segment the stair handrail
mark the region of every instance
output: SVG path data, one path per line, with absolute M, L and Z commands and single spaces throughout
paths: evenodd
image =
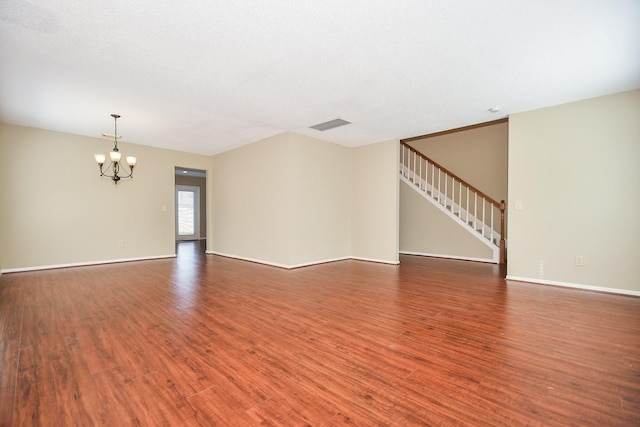
M 446 168 L 442 166 L 425 155 L 418 150 L 404 142 L 401 141 L 401 145 L 407 147 L 414 152 L 419 156 L 425 160 L 429 162 L 447 174 L 453 177 L 464 185 L 469 188 L 480 196 L 484 198 L 498 208 L 504 201 L 499 202 L 494 199 L 472 185 L 457 175 Z
M 449 170 L 422 153 L 420 151 L 403 141 L 400 141 L 401 147 L 406 147 L 411 151 L 415 152 L 419 156 L 427 162 L 429 162 L 444 173 L 449 175 L 457 180 L 470 190 L 486 200 L 500 210 L 500 239 L 499 243 L 500 257 L 500 264 L 506 264 L 506 243 L 504 235 L 505 235 L 505 215 L 506 205 L 505 200 L 497 201 Z

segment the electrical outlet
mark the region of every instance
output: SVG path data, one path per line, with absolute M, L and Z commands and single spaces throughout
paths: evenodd
M 584 266 L 584 257 L 580 255 L 576 255 L 575 258 L 575 265 L 578 266 Z
M 119 240 L 118 243 L 118 247 L 120 248 L 124 248 L 125 246 L 125 241 L 123 240 Z

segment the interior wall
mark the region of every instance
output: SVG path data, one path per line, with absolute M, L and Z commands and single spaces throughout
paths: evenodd
M 210 171 L 211 157 L 121 142 L 118 146 L 125 155 L 136 155 L 138 159 L 133 181 L 114 185 L 110 179 L 100 177 L 94 158 L 95 153 L 109 153 L 113 142 L 103 138 L 94 138 L 0 123 L 0 256 L 4 271 L 54 266 L 175 255 L 174 170 L 175 164 Z
M 396 139 L 351 149 L 352 190 L 351 219 L 352 237 L 351 252 L 353 257 L 390 263 L 399 263 L 399 255 L 399 143 Z
M 497 201 L 506 200 L 508 189 L 508 154 L 509 124 L 505 120 L 497 123 L 491 121 L 490 124 L 456 132 L 443 134 L 410 141 L 408 144 L 425 155 L 457 175 Z
M 199 231 L 201 239 L 206 239 L 207 230 L 207 193 L 206 178 L 187 176 L 175 175 L 175 185 L 182 185 L 198 187 L 200 189 L 199 206 Z
M 294 133 L 288 132 L 233 150 L 214 156 L 213 190 L 214 210 L 213 253 L 289 267 L 352 257 L 389 262 L 398 262 L 398 164 L 398 142 L 393 141 L 352 149 Z
M 214 241 L 212 252 L 287 267 L 292 267 L 348 257 L 350 250 L 350 193 L 349 148 L 290 132 L 287 132 L 240 148 L 214 156 Z
M 290 259 L 289 226 L 290 222 L 289 169 L 289 135 L 284 133 L 242 147 L 213 156 L 212 188 L 213 204 L 213 245 L 209 248 L 214 253 L 243 258 L 285 266 L 289 265 Z
M 291 265 L 302 265 L 314 262 L 345 258 L 350 256 L 351 234 L 350 211 L 350 148 L 294 133 L 288 133 L 290 154 L 290 207 Z
M 637 259 L 640 252 L 640 183 L 640 90 L 636 90 L 512 115 L 510 119 L 509 140 L 508 277 L 636 291 L 640 291 L 640 264 Z M 576 256 L 583 256 L 584 266 L 576 266 Z M 517 202 L 521 209 L 514 208 Z

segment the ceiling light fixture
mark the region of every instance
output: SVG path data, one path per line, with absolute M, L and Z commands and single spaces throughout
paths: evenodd
M 103 154 L 95 154 L 95 160 L 99 165 L 101 177 L 107 177 L 112 179 L 115 185 L 122 179 L 127 178 L 132 178 L 133 170 L 137 162 L 136 157 L 130 156 L 126 156 L 126 161 L 129 167 L 129 171 L 123 170 L 120 162 L 122 155 L 119 151 L 117 144 L 120 137 L 117 133 L 117 120 L 121 116 L 117 114 L 110 114 L 114 119 L 114 147 L 109 155 L 111 162 L 109 166 L 105 169 L 102 168 L 107 157 Z M 109 170 L 113 171 L 111 175 L 108 174 Z

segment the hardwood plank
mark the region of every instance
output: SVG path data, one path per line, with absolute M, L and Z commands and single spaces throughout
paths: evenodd
M 86 361 L 86 355 L 76 346 L 50 347 L 47 359 L 52 371 L 52 379 L 56 393 L 56 398 L 58 409 L 60 425 L 106 425 L 107 413 L 101 400 L 98 395 L 94 377 L 90 373 Z
M 2 275 L 0 285 L 0 425 L 169 425 L 208 426 L 292 425 L 319 426 L 350 425 L 635 426 L 640 419 L 640 298 L 506 281 L 497 266 L 469 262 L 402 256 L 400 266 L 346 260 L 291 271 L 190 251 L 188 244 L 180 244 L 177 259 L 170 259 Z
M 1 286 L 0 291 L 0 410 L 0 426 L 10 424 L 12 416 L 18 371 L 20 344 L 22 333 L 22 325 L 23 311 L 17 287 L 7 287 Z
M 55 426 L 60 425 L 56 392 L 52 378 L 46 349 L 39 346 L 29 346 L 21 349 L 14 409 L 12 422 L 7 421 L 1 425 L 10 425 L 25 426 L 29 425 L 48 426 Z
M 107 418 L 104 425 L 120 425 L 124 426 L 133 425 L 151 425 L 152 417 L 149 409 L 141 401 L 144 396 L 133 394 L 133 389 L 130 385 L 131 380 L 127 378 L 120 368 L 116 368 L 95 373 L 94 377 L 99 394 L 107 413 Z

